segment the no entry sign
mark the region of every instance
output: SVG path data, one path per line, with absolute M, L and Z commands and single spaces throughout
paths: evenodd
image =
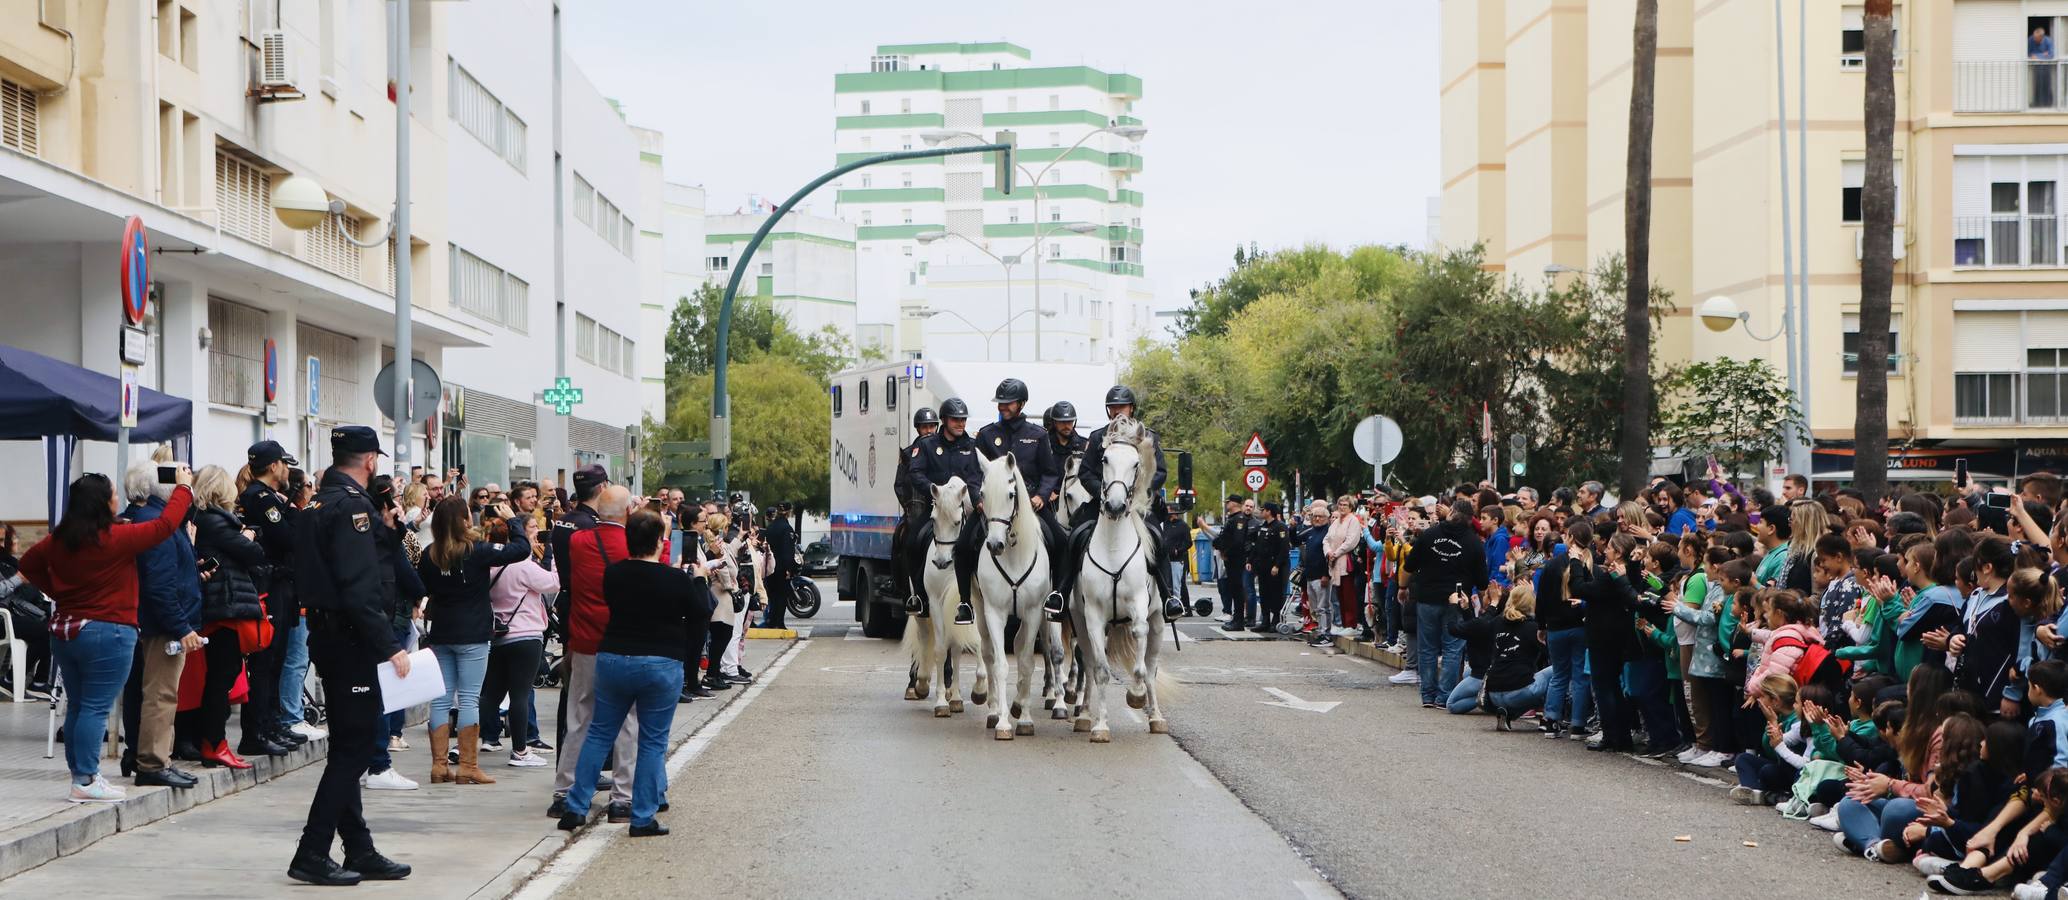
M 147 233 L 140 217 L 131 216 L 126 221 L 122 238 L 122 255 L 119 278 L 125 315 L 130 325 L 141 325 L 144 319 L 149 291 L 149 281 Z

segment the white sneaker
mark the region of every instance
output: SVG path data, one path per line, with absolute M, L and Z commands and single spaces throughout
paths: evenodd
M 388 749 L 391 753 L 408 751 L 409 747 L 400 736 L 392 736 L 388 744 Z
M 1928 854 L 1920 854 L 1912 860 L 1913 867 L 1923 876 L 1927 878 L 1940 875 L 1954 864 L 1954 860 L 1944 858 Z
M 1412 669 L 1406 669 L 1388 678 L 1389 683 L 1397 685 L 1420 685 L 1420 679 L 1417 671 Z
M 327 737 L 327 731 L 304 722 L 299 722 L 289 727 L 290 731 L 303 737 L 310 741 L 314 741 Z
M 506 764 L 513 767 L 542 767 L 547 766 L 548 762 L 536 754 L 520 751 L 510 754 Z
M 2037 882 L 2028 882 L 2014 886 L 2011 895 L 2014 900 L 2050 900 L 2048 890 L 2044 885 Z
M 96 775 L 94 781 L 85 785 L 73 784 L 68 799 L 74 803 L 101 802 L 121 802 L 127 796 L 122 789 L 111 784 L 102 776 Z
M 1823 815 L 1810 818 L 1807 823 L 1812 826 L 1831 833 L 1840 831 L 1841 826 L 1837 812 L 1834 810 Z
M 388 790 L 405 791 L 418 789 L 419 784 L 405 777 L 392 767 L 376 774 L 363 776 L 361 783 L 364 788 L 372 790 Z
M 1697 746 L 1691 745 L 1676 756 L 1677 761 L 1682 764 L 1690 764 L 1696 759 L 1707 754 L 1707 751 L 1703 751 Z

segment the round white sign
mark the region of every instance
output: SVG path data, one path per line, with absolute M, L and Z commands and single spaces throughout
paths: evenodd
M 1403 436 L 1397 423 L 1388 417 L 1381 415 L 1372 415 L 1360 421 L 1353 433 L 1353 447 L 1359 458 L 1366 463 L 1376 465 L 1391 463 L 1400 453 L 1403 443 Z

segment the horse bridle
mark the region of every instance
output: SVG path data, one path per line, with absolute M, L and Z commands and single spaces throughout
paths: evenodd
M 1141 455 L 1137 447 L 1137 454 L 1138 458 L 1133 476 L 1125 485 L 1125 494 L 1132 499 L 1136 491 L 1136 486 L 1142 474 Z M 1118 516 L 1107 513 L 1104 508 L 1103 499 L 1095 497 L 1092 501 L 1100 504 L 1100 514 L 1108 518 L 1115 519 L 1123 518 L 1127 513 L 1126 509 Z M 1116 482 L 1108 481 L 1102 487 L 1102 493 Z

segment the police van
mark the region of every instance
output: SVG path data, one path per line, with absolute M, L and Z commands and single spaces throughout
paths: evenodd
M 968 428 L 972 434 L 996 418 L 992 395 L 999 381 L 1014 376 L 1029 384 L 1030 398 L 1025 411 L 1028 419 L 1039 424 L 1041 412 L 1057 401 L 1068 400 L 1078 408 L 1078 432 L 1086 434 L 1105 423 L 1102 397 L 1115 382 L 1115 367 L 1109 364 L 972 362 L 929 359 L 865 364 L 835 375 L 829 394 L 831 425 L 830 539 L 837 558 L 836 577 L 839 600 L 855 602 L 855 614 L 866 636 L 892 638 L 902 635 L 907 589 L 891 577 L 891 538 L 902 512 L 893 490 L 901 451 L 915 440 L 911 417 L 921 407 L 939 408 L 942 401 L 959 396 L 972 410 Z

